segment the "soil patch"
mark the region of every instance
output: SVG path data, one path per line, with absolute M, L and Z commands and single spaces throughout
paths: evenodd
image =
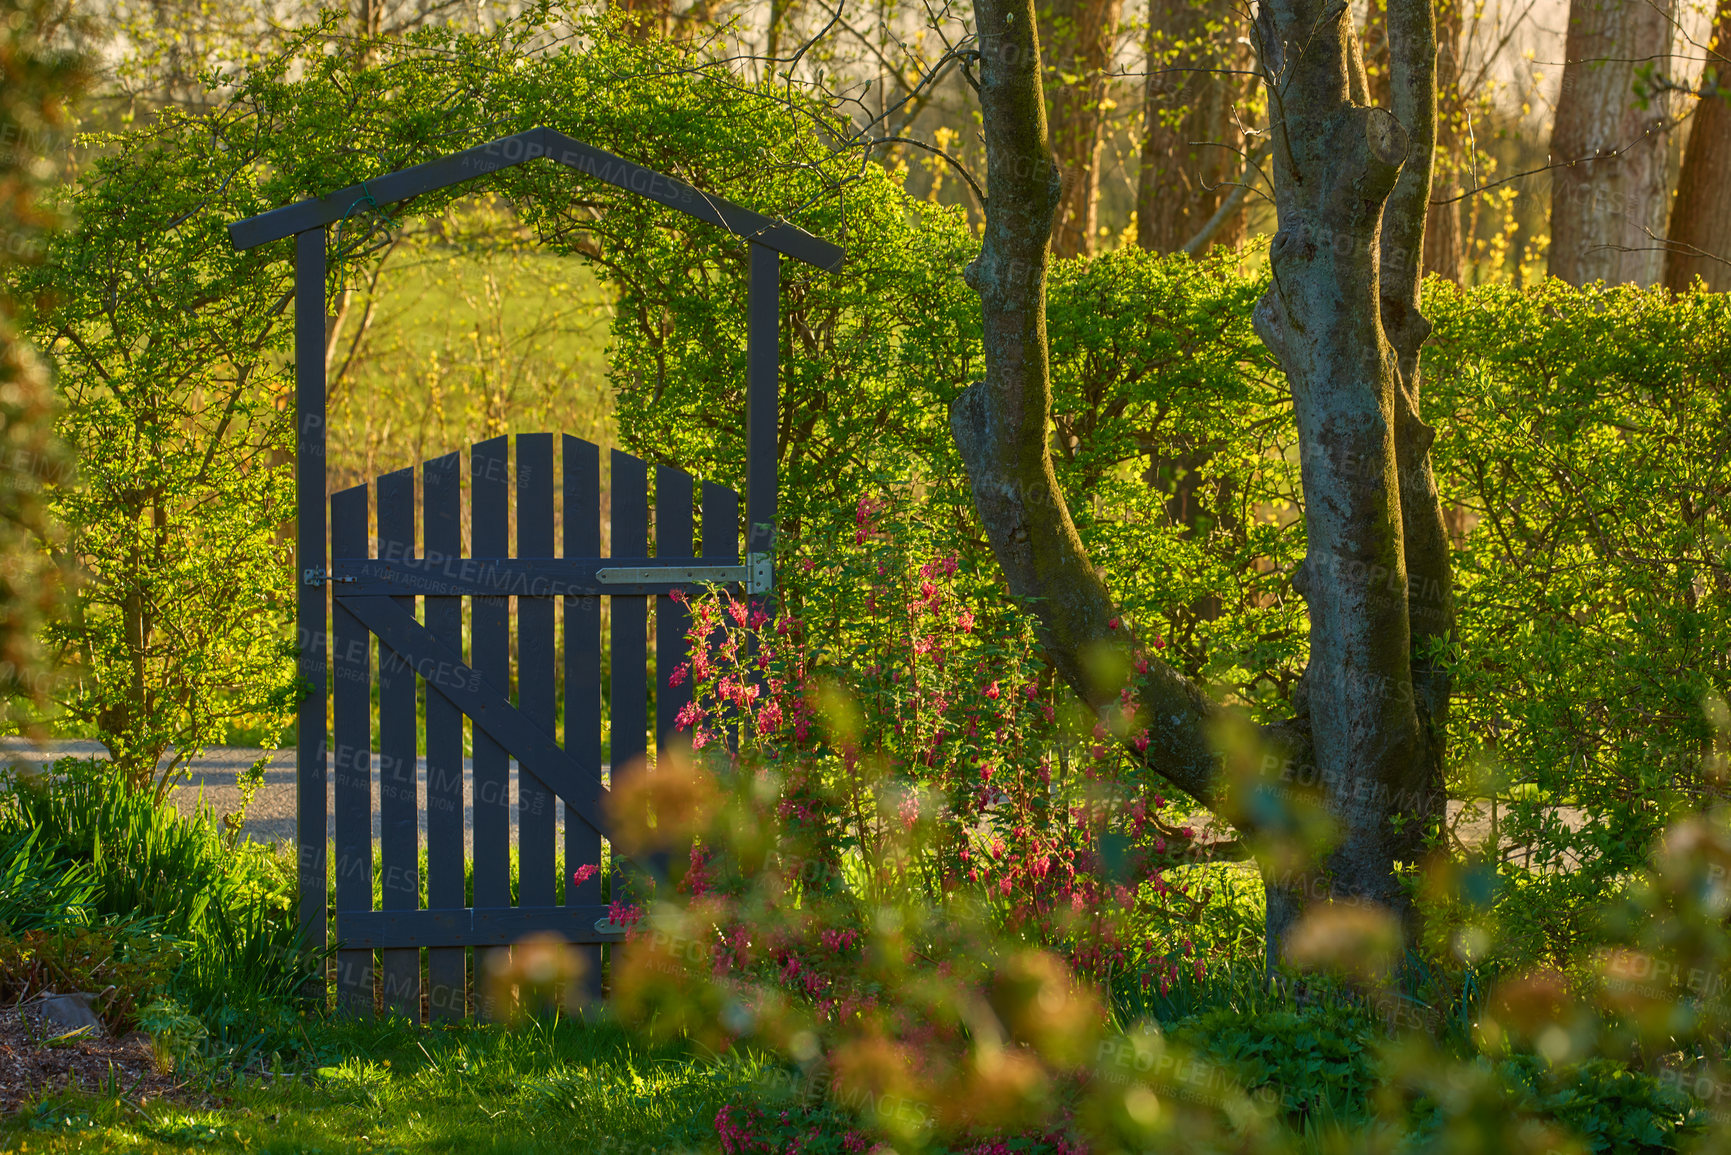
M 136 1032 L 123 1038 L 83 1037 L 50 1042 L 52 1032 L 26 1009 L 0 1009 L 0 1114 L 12 1113 L 50 1092 L 72 1088 L 95 1094 L 114 1084 L 130 1101 L 141 1102 L 163 1097 L 184 1086 L 179 1077 L 159 1071 L 152 1046 L 147 1036 Z

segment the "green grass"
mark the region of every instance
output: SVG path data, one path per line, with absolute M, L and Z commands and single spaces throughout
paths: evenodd
M 672 1048 L 650 1049 L 614 1025 L 565 1020 L 531 1022 L 516 1028 L 472 1026 L 419 1030 L 400 1023 L 333 1022 L 316 1032 L 322 1065 L 303 1074 L 271 1078 L 256 1073 L 189 1101 L 130 1105 L 123 1095 L 56 1094 L 0 1124 L 0 1148 L 46 1152 L 384 1152 L 598 1152 L 639 1153 L 714 1150 L 714 1116 L 726 1102 L 751 1093 L 764 1071 L 752 1060 L 715 1062 Z

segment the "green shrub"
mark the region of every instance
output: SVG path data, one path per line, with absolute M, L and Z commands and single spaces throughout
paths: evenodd
M 1223 1065 L 1253 1094 L 1264 1088 L 1273 1088 L 1287 1117 L 1300 1128 L 1308 1121 L 1359 1121 L 1366 1115 L 1368 1094 L 1375 1085 L 1374 1050 L 1375 1026 L 1365 1015 L 1340 1006 L 1321 1005 L 1248 1013 L 1222 1008 L 1188 1018 L 1171 1029 L 1173 1037 Z
M 27 872 L 14 861 L 5 877 L 58 879 L 57 888 L 38 883 L 19 891 L 19 925 L 67 919 L 66 910 L 82 910 L 95 925 L 57 938 L 42 930 L 16 939 L 11 956 L 21 982 L 97 981 L 109 969 L 125 979 L 107 978 L 91 990 L 114 984 L 124 993 L 126 1006 L 167 995 L 201 1017 L 207 1027 L 207 1053 L 240 1061 L 304 1047 L 304 995 L 317 981 L 316 954 L 305 951 L 293 912 L 293 881 L 272 850 L 225 837 L 208 806 L 186 816 L 99 762 L 59 761 L 49 773 L 24 781 L 7 779 L 0 797 L 0 840 L 27 848 Z
M 1515 1092 L 1522 1107 L 1558 1120 L 1586 1140 L 1595 1152 L 1653 1152 L 1677 1150 L 1681 1140 L 1697 1129 L 1690 1122 L 1692 1102 L 1682 1089 L 1610 1058 L 1597 1058 L 1578 1064 L 1552 1068 L 1537 1056 L 1525 1055 L 1498 1065 L 1498 1073 Z
M 1429 284 L 1425 306 L 1436 327 L 1424 354 L 1426 416 L 1439 429 L 1434 451 L 1441 490 L 1458 538 L 1455 560 L 1461 629 L 1451 733 L 1457 791 L 1497 796 L 1505 878 L 1544 882 L 1504 890 L 1505 936 L 1522 955 L 1563 957 L 1583 940 L 1582 912 L 1614 890 L 1617 878 L 1641 866 L 1657 833 L 1681 814 L 1724 792 L 1723 761 L 1709 758 L 1731 680 L 1731 302 L 1725 295 L 1569 286 L 1550 280 L 1527 290 Z
M 0 934 L 87 925 L 100 886 L 92 867 L 85 863 L 66 863 L 38 845 L 40 830 L 26 829 L 0 835 L 0 901 Z
M 180 943 L 156 933 L 147 923 L 121 922 L 99 927 L 64 927 L 52 930 L 34 930 L 15 935 L 0 931 L 0 998 L 14 1003 L 46 993 L 86 992 L 95 996 L 94 1009 L 110 1031 L 122 1032 L 133 1027 L 138 1003 L 166 987 L 181 960 Z

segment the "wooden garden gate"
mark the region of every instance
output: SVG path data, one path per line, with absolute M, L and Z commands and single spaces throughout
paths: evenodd
M 607 826 L 604 807 L 601 598 L 610 598 L 610 764 L 621 767 L 668 738 L 685 691 L 661 684 L 653 732 L 648 725 L 647 625 L 654 602 L 658 672 L 684 660 L 686 617 L 670 592 L 733 582 L 756 598 L 769 594 L 775 521 L 780 256 L 826 269 L 839 267 L 843 250 L 802 232 L 542 127 L 229 225 L 237 249 L 295 237 L 296 305 L 298 671 L 304 686 L 297 729 L 297 825 L 300 922 L 311 944 L 325 944 L 327 879 L 335 868 L 339 994 L 352 1010 L 371 1011 L 377 978 L 387 1007 L 414 1016 L 464 1017 L 468 949 L 505 946 L 536 930 L 557 933 L 599 959 L 599 945 L 619 939 L 595 880 L 567 885 L 557 906 L 556 798 L 565 813 L 564 869 L 598 861 Z M 649 466 L 627 453 L 610 457 L 612 557 L 600 557 L 600 460 L 593 443 L 542 433 L 483 441 L 468 450 L 469 543 L 462 543 L 463 454 L 450 454 L 419 465 L 403 470 L 330 497 L 327 559 L 324 356 L 327 230 L 363 204 L 382 207 L 542 156 L 725 229 L 749 242 L 746 545 L 739 551 L 739 497 L 729 488 L 695 482 L 677 469 L 655 467 L 655 553 L 649 551 Z M 516 761 L 518 892 L 513 905 L 509 872 L 511 761 Z M 372 908 L 374 810 L 379 818 L 380 909 Z M 556 671 L 563 663 L 564 742 L 556 735 Z M 377 669 L 379 733 L 372 733 L 372 682 Z M 334 821 L 336 862 L 327 861 L 327 818 Z M 472 857 L 465 849 L 465 809 L 472 814 Z M 557 652 L 556 612 L 563 606 L 563 654 Z M 701 518 L 701 552 L 694 557 L 694 515 Z M 464 760 L 464 718 L 469 720 L 472 759 Z M 512 669 L 512 603 L 516 606 L 516 664 Z M 469 643 L 464 647 L 464 599 L 469 600 Z

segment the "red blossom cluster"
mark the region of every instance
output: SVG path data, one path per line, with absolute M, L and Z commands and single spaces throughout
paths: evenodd
M 814 651 L 804 621 L 784 609 L 773 619 L 762 601 L 724 593 L 691 601 L 690 659 L 670 674 L 669 685 L 692 684 L 692 697 L 677 718 L 695 748 L 723 754 L 737 772 L 775 772 L 774 801 L 763 819 L 783 825 L 783 837 L 805 848 L 801 861 L 825 863 L 826 886 L 836 886 L 849 848 L 859 853 L 875 888 L 924 887 L 939 904 L 967 893 L 988 904 L 1003 929 L 1057 949 L 1076 970 L 1101 980 L 1129 972 L 1164 988 L 1182 965 L 1200 968 L 1203 960 L 1149 934 L 1150 923 L 1181 924 L 1196 919 L 1201 903 L 1166 872 L 1185 859 L 1194 832 L 1158 817 L 1167 804 L 1127 751 L 1144 752 L 1150 741 L 1133 678 L 1079 750 L 1058 723 L 1058 690 L 1025 624 L 1004 603 L 970 601 L 955 552 L 908 558 L 884 522 L 890 502 L 863 497 L 855 508 L 855 555 L 799 561 L 803 613 L 849 622 L 855 643 L 848 651 Z M 847 1002 L 846 955 L 820 936 L 739 950 L 753 936 L 723 927 L 717 964 L 772 966 L 785 985 L 832 1006 Z M 724 892 L 709 858 L 694 855 L 683 888 L 694 896 Z M 790 895 L 811 891 L 811 879 L 782 881 Z M 1150 668 L 1141 652 L 1133 656 L 1138 674 Z

